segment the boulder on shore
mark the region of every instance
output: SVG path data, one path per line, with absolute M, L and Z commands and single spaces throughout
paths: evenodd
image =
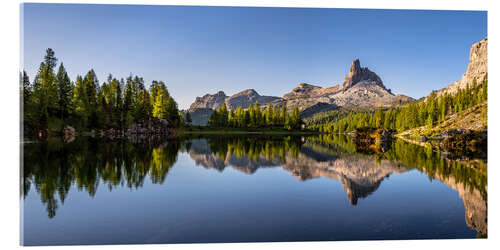
M 169 123 L 166 119 L 156 118 L 149 118 L 147 119 L 142 119 L 132 124 L 126 131 L 125 136 L 134 143 L 138 143 L 151 145 L 155 145 L 160 144 L 164 142 L 166 138 L 173 137 L 175 134 L 175 128 L 171 127 Z
M 68 143 L 73 141 L 75 140 L 76 132 L 75 128 L 69 125 L 64 125 L 62 129 L 62 138 L 64 143 Z
M 453 158 L 460 157 L 465 158 L 474 156 L 475 157 L 486 157 L 487 139 L 487 129 L 485 129 L 478 131 L 467 129 L 456 128 L 458 129 L 450 129 L 443 131 L 440 135 L 442 140 L 439 144 L 441 150 L 449 156 L 448 158 Z
M 358 151 L 366 151 L 385 152 L 391 148 L 392 142 L 393 137 L 392 136 L 394 132 L 385 129 L 365 128 L 356 129 L 353 133 L 353 139 L 355 144 Z

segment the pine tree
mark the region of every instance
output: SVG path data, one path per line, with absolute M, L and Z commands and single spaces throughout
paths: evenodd
M 237 127 L 243 127 L 245 124 L 245 113 L 246 113 L 240 105 L 236 110 L 236 113 Z
M 164 103 L 163 99 L 164 97 L 160 95 L 157 95 L 154 99 L 153 107 L 153 111 L 152 113 L 153 117 L 160 118 L 164 118 L 164 114 L 166 113 L 164 110 Z
M 374 123 L 375 127 L 379 128 L 382 127 L 384 119 L 384 115 L 382 109 L 382 107 L 379 107 L 375 113 L 374 116 Z
M 297 107 L 292 110 L 292 111 L 289 118 L 287 119 L 288 121 L 287 129 L 299 129 L 301 125 L 301 118 L 300 113 L 298 108 Z
M 286 102 L 284 103 L 283 103 L 281 108 L 279 120 L 280 120 L 280 124 L 285 125 L 286 127 L 287 113 L 287 106 Z
M 218 114 L 217 110 L 213 110 L 213 111 L 210 117 L 208 122 L 208 126 L 213 127 L 218 126 L 218 122 L 219 118 L 218 119 Z
M 429 115 L 426 121 L 426 124 L 428 128 L 432 128 L 433 124 L 433 120 L 432 115 L 429 114 Z
M 249 110 L 246 110 L 243 114 L 243 120 L 242 127 L 250 127 L 250 114 Z
M 265 115 L 265 123 L 268 127 L 269 126 L 273 125 L 273 113 L 272 113 L 274 108 L 273 107 L 272 103 L 269 103 L 267 107 L 266 106 Z
M 62 62 L 59 67 L 58 72 L 56 76 L 56 83 L 58 91 L 58 103 L 59 107 L 60 117 L 63 120 L 68 117 L 72 109 L 71 104 L 71 100 L 73 95 L 72 91 L 74 87 L 73 87 L 69 77 Z
M 137 113 L 136 118 L 139 119 L 145 119 L 152 116 L 151 109 L 152 111 L 152 106 L 150 102 L 150 96 L 147 90 L 145 89 L 140 89 L 137 104 Z
M 218 112 L 218 126 L 222 127 L 226 127 L 228 124 L 228 112 L 227 107 L 225 103 L 224 103 L 219 107 Z
M 391 119 L 393 115 L 393 107 L 391 106 L 389 110 L 386 113 L 384 117 L 383 128 L 388 129 L 393 129 L 392 123 L 392 119 Z
M 127 127 L 132 123 L 134 118 L 133 115 L 133 109 L 135 106 L 135 96 L 134 92 L 135 92 L 131 76 L 129 76 L 126 80 L 124 92 L 123 109 L 123 122 L 125 127 Z M 155 107 L 158 106 L 158 101 L 161 103 L 159 105 L 161 109 L 161 107 L 163 104 L 163 99 L 161 98 L 156 102 L 155 103 Z M 161 111 L 157 111 L 157 116 L 154 117 L 158 117 L 161 116 L 162 112 Z
M 57 62 L 57 58 L 55 58 L 53 49 L 48 48 L 45 55 L 44 60 L 40 65 L 38 73 L 35 78 L 33 91 L 34 101 L 37 105 L 36 118 L 40 127 L 46 128 L 48 120 L 51 115 L 57 114 L 58 105 L 57 102 L 58 98 L 58 94 L 57 87 L 55 81 L 55 75 L 54 70 Z
M 32 124 L 33 122 L 33 118 L 32 109 L 33 111 L 32 98 L 33 92 L 32 87 L 30 83 L 29 78 L 26 72 L 26 71 L 23 70 L 22 74 L 20 76 L 21 85 L 23 94 L 22 95 L 22 107 L 23 123 L 28 124 Z
M 179 115 L 179 111 L 177 105 L 177 104 L 173 98 L 169 96 L 168 95 L 167 100 L 165 105 L 166 105 L 165 111 L 166 109 L 166 118 L 169 123 L 174 127 L 177 127 L 181 125 L 181 116 Z
M 99 85 L 97 77 L 93 69 L 91 69 L 85 76 L 83 81 L 85 86 L 85 93 L 87 96 L 86 111 L 88 115 L 88 119 L 89 124 L 88 125 L 93 128 L 98 127 L 99 123 L 97 111 L 97 96 L 99 89 Z
M 30 100 L 32 93 L 32 88 L 30 84 L 29 78 L 26 72 L 26 71 L 23 70 L 23 72 L 21 76 L 20 75 L 21 80 L 23 96 L 23 104 L 26 105 L 30 102 Z
M 86 93 L 86 87 L 81 76 L 78 75 L 76 79 L 75 87 L 73 93 L 73 98 L 72 102 L 74 106 L 74 113 L 79 117 L 81 122 L 80 124 L 82 127 L 86 127 L 88 122 L 89 113 L 87 111 L 88 101 L 88 97 Z

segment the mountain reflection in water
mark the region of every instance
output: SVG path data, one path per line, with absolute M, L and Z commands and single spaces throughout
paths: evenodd
M 351 205 L 355 206 L 363 199 L 373 194 L 390 175 L 403 173 L 415 169 L 425 174 L 432 180 L 437 180 L 456 190 L 464 203 L 466 224 L 481 235 L 487 235 L 487 163 L 482 160 L 454 161 L 443 158 L 439 152 L 399 140 L 394 141 L 390 149 L 382 153 L 357 152 L 355 145 L 349 137 L 342 136 L 324 135 L 304 137 L 294 136 L 212 136 L 187 137 L 169 141 L 155 147 L 133 144 L 127 141 L 113 141 L 89 138 L 79 138 L 70 144 L 63 144 L 58 140 L 24 145 L 23 193 L 25 198 L 32 188 L 39 194 L 50 219 L 56 216 L 58 208 L 63 205 L 73 184 L 80 190 L 84 190 L 93 198 L 99 185 L 106 185 L 110 192 L 119 187 L 127 187 L 132 190 L 141 188 L 146 178 L 150 178 L 152 183 L 162 184 L 168 182 L 168 172 L 174 165 L 180 152 L 187 153 L 197 166 L 222 172 L 229 167 L 247 174 L 253 174 L 260 168 L 281 168 L 300 181 L 323 177 L 336 181 L 340 181 Z

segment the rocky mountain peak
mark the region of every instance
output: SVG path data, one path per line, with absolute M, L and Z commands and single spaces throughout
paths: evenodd
M 217 93 L 213 94 L 205 94 L 204 96 L 200 97 L 196 97 L 195 101 L 192 103 L 189 110 L 192 111 L 202 108 L 204 109 L 208 108 L 209 109 L 215 109 L 224 103 L 226 98 L 227 98 L 226 94 L 222 91 L 218 91 Z
M 357 74 L 360 74 L 362 69 L 361 70 L 360 62 L 358 58 L 356 58 L 352 63 L 352 64 L 350 68 L 349 76 L 351 77 Z
M 251 103 L 252 104 L 256 104 L 257 103 L 261 105 L 267 105 L 268 103 L 276 101 L 281 100 L 281 98 L 272 96 L 262 96 L 259 94 L 253 89 L 248 89 L 242 91 L 227 98 L 226 99 L 225 101 L 228 106 L 228 108 L 232 109 L 236 109 L 239 107 L 241 107 L 245 109 L 249 107 Z
M 295 88 L 318 88 L 318 86 L 316 86 L 306 83 L 302 83 L 298 84 Z
M 245 90 L 244 90 L 232 96 L 232 97 L 245 96 L 252 97 L 256 97 L 261 96 L 253 89 L 247 89 Z
M 188 111 L 192 116 L 194 122 L 196 119 L 196 124 L 205 125 L 212 111 L 218 109 L 221 105 L 225 103 L 228 109 L 236 109 L 239 107 L 246 109 L 252 104 L 266 105 L 271 102 L 279 102 L 281 98 L 273 96 L 264 96 L 259 94 L 256 90 L 252 89 L 247 89 L 230 96 L 227 96 L 223 91 L 219 91 L 214 94 L 206 94 L 201 97 L 196 97 L 195 101 L 191 105 Z
M 349 88 L 362 81 L 375 83 L 377 85 L 381 87 L 385 88 L 381 79 L 377 74 L 371 71 L 366 67 L 362 68 L 359 59 L 355 59 L 352 63 L 352 64 L 349 71 L 349 75 L 346 75 L 344 80 L 343 87 L 345 89 Z
M 474 77 L 478 83 L 483 80 L 486 75 L 488 71 L 488 49 L 487 51 L 488 43 L 488 39 L 486 38 L 473 44 L 470 51 L 469 62 L 467 70 L 462 77 L 462 81 L 466 83 L 472 84 Z
M 253 89 L 247 89 L 230 96 L 226 96 L 224 92 L 220 91 L 215 94 L 196 98 L 195 102 L 190 107 L 189 112 L 193 114 L 199 114 L 200 119 L 198 124 L 206 124 L 210 113 L 225 103 L 228 109 L 236 109 L 239 107 L 246 109 L 252 104 L 258 104 L 264 106 L 270 103 L 274 105 L 280 105 L 285 102 L 290 110 L 294 108 L 299 108 L 305 118 L 314 115 L 315 113 L 328 111 L 336 109 L 340 107 L 353 107 L 372 108 L 381 106 L 386 107 L 394 105 L 399 105 L 414 101 L 413 98 L 402 95 L 394 95 L 390 90 L 386 89 L 380 77 L 375 73 L 365 67 L 361 67 L 359 59 L 355 59 L 350 66 L 349 73 L 346 77 L 344 83 L 325 88 L 302 82 L 294 87 L 290 92 L 285 94 L 282 98 L 274 96 L 269 96 L 261 95 Z M 192 120 L 198 119 L 192 115 Z
M 469 55 L 469 63 L 467 69 L 467 71 L 463 74 L 461 79 L 452 84 L 445 88 L 437 91 L 437 97 L 445 93 L 455 93 L 459 88 L 464 88 L 468 85 L 472 85 L 474 82 L 479 83 L 486 77 L 488 70 L 488 38 L 484 38 L 484 39 L 478 42 L 474 43 L 471 47 Z
M 216 95 L 219 96 L 226 96 L 225 92 L 223 91 L 218 91 Z
M 305 83 L 300 83 L 291 90 L 292 91 L 284 95 L 284 98 L 287 99 L 291 99 L 296 98 L 300 96 L 310 96 L 316 90 L 317 90 L 322 88 L 320 87 Z

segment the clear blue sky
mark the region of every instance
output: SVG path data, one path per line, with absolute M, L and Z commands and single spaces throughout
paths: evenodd
M 32 81 L 47 47 L 53 48 L 59 61 L 63 62 L 72 80 L 94 68 L 101 83 L 110 72 L 117 78 L 126 77 L 131 73 L 144 77 L 148 87 L 152 80 L 163 80 L 182 109 L 189 107 L 196 97 L 222 90 L 230 95 L 248 88 L 254 88 L 259 94 L 282 96 L 299 83 L 304 82 L 326 87 L 342 83 L 353 59 L 359 58 L 363 67 L 368 67 L 382 78 L 384 84 L 395 92 L 419 98 L 458 80 L 466 69 L 471 45 L 487 36 L 487 13 L 478 11 L 433 11 L 277 8 L 196 7 L 176 6 L 43 4 L 24 4 L 24 66 Z

